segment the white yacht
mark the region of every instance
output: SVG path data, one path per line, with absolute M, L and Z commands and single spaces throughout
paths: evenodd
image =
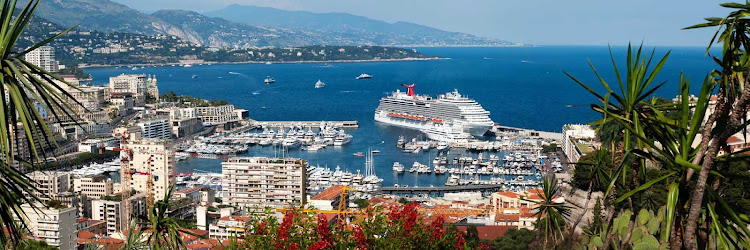
M 405 170 L 403 165 L 398 162 L 394 162 L 393 167 L 393 171 L 399 173 L 403 173 L 404 171 Z
M 355 78 L 358 80 L 361 79 L 367 79 L 372 78 L 372 75 L 371 75 L 364 73 L 359 76 Z
M 451 143 L 454 142 L 467 142 L 471 138 L 470 134 L 465 132 L 461 127 L 456 125 L 452 126 L 447 124 L 435 124 L 419 130 L 424 133 L 429 139 L 441 142 Z M 443 149 L 447 148 L 447 144 L 442 148 Z
M 325 87 L 325 85 L 320 79 L 316 82 L 315 86 L 316 90 L 317 88 L 321 88 Z
M 270 84 L 275 83 L 275 79 L 269 76 L 267 76 L 267 77 L 264 81 L 265 84 Z

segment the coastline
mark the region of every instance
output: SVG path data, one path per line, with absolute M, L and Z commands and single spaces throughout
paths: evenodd
M 436 57 L 428 57 L 424 58 L 412 58 L 390 59 L 376 59 L 354 60 L 331 60 L 309 61 L 251 61 L 229 62 L 220 62 L 206 61 L 197 64 L 204 65 L 204 64 L 211 65 L 215 65 L 250 64 L 265 64 L 269 63 L 274 64 L 288 64 L 311 63 L 352 63 L 375 62 L 390 62 L 413 61 L 442 60 L 449 60 L 452 58 Z M 162 66 L 183 65 L 183 63 L 177 62 L 172 63 L 159 63 L 137 64 L 118 64 L 106 65 L 100 64 L 82 65 L 78 65 L 78 68 L 98 68 L 121 67 L 157 66 Z

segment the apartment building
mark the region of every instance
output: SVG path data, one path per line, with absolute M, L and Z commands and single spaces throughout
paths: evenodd
M 77 248 L 77 234 L 76 209 L 72 207 L 61 206 L 46 208 L 41 204 L 37 204 L 35 208 L 28 204 L 24 204 L 20 206 L 28 218 L 27 225 L 30 232 L 33 236 L 42 240 L 52 246 L 58 247 L 63 250 L 72 250 Z
M 208 225 L 209 238 L 220 240 L 227 240 L 234 236 L 239 235 L 244 235 L 245 231 L 248 227 L 248 222 L 250 221 L 250 217 L 244 216 L 237 216 L 232 215 L 226 216 L 220 218 L 212 224 Z
M 238 121 L 239 121 L 238 115 L 234 111 L 234 105 L 220 105 L 222 106 L 200 107 L 196 107 L 196 112 L 198 117 L 202 123 L 215 125 Z
M 56 171 L 35 171 L 26 175 L 32 180 L 34 185 L 40 192 L 36 195 L 44 201 L 50 200 L 50 197 L 55 196 L 61 193 L 67 192 L 70 188 L 71 178 L 69 173 L 67 173 Z
M 149 118 L 151 119 L 141 120 L 135 124 L 141 129 L 141 134 L 142 138 L 149 139 L 171 139 L 172 131 L 169 120 L 166 118 Z
M 73 180 L 73 191 L 83 194 L 91 198 L 99 198 L 103 196 L 108 196 L 114 194 L 113 181 L 107 178 L 103 175 L 94 175 L 96 176 L 74 177 Z
M 60 69 L 58 63 L 55 59 L 55 49 L 51 46 L 42 46 L 38 48 L 27 53 L 24 57 L 25 60 L 49 72 L 56 72 Z
M 568 162 L 576 164 L 582 155 L 593 151 L 600 146 L 596 140 L 596 132 L 591 126 L 578 124 L 567 124 L 563 126 L 563 134 L 562 149 L 568 159 Z
M 167 193 L 171 185 L 176 182 L 173 175 L 175 166 L 174 153 L 169 147 L 169 142 L 166 140 L 140 138 L 139 134 L 133 134 L 127 142 L 122 145 L 121 158 L 128 159 L 121 161 L 122 169 L 131 169 L 130 179 L 126 179 L 127 175 L 121 175 L 121 183 L 130 182 L 130 188 L 140 193 L 147 193 L 150 181 L 152 185 L 152 192 L 155 200 L 162 199 Z
M 223 200 L 227 204 L 254 209 L 263 209 L 264 207 L 281 208 L 294 204 L 306 204 L 306 171 L 308 164 L 305 160 L 294 158 L 237 157 L 233 157 L 222 163 L 223 185 Z
M 149 89 L 155 89 L 156 87 L 156 78 L 142 74 L 122 74 L 114 77 L 110 77 L 110 92 L 115 93 L 132 93 L 135 99 L 136 106 L 143 106 L 149 93 Z M 158 89 L 156 90 L 157 96 L 153 98 L 158 98 Z
M 145 201 L 146 195 L 142 193 L 133 195 L 128 201 L 123 201 L 121 195 L 107 196 L 102 199 L 94 200 L 91 203 L 92 208 L 91 219 L 105 221 L 106 223 L 106 233 L 111 236 L 129 228 L 130 226 L 128 222 L 124 222 L 123 219 L 125 218 L 124 213 L 126 202 L 130 202 L 130 214 L 129 218 L 133 218 L 137 215 L 141 214 L 145 214 L 147 210 Z

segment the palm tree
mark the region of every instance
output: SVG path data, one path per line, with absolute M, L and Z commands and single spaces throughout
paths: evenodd
M 544 177 L 541 192 L 536 193 L 542 200 L 529 200 L 525 197 L 522 197 L 523 200 L 531 202 L 535 204 L 534 210 L 534 214 L 537 218 L 537 227 L 543 235 L 545 244 L 543 245 L 548 247 L 548 241 L 551 240 L 555 242 L 563 238 L 563 235 L 565 227 L 565 220 L 567 220 L 570 215 L 570 206 L 561 203 L 555 202 L 555 198 L 559 197 L 560 189 L 557 183 L 556 177 L 553 173 L 553 176 Z
M 171 186 L 163 199 L 158 201 L 150 208 L 147 216 L 140 215 L 141 232 L 151 232 L 145 242 L 154 249 L 184 249 L 185 245 L 182 239 L 182 234 L 191 235 L 197 237 L 202 237 L 188 230 L 181 225 L 179 219 L 175 218 L 168 212 L 172 204 L 170 199 L 174 193 L 174 186 Z
M 16 0 L 3 0 L 0 9 L 0 86 L 0 93 L 4 93 L 5 98 L 0 101 L 0 226 L 7 228 L 7 234 L 0 234 L 0 244 L 12 244 L 21 241 L 22 229 L 26 223 L 26 217 L 20 205 L 24 203 L 32 204 L 41 200 L 33 194 L 36 190 L 31 179 L 15 167 L 20 165 L 26 168 L 33 168 L 45 159 L 48 153 L 42 148 L 42 144 L 57 145 L 55 141 L 50 139 L 52 135 L 40 113 L 33 105 L 40 104 L 50 114 L 58 120 L 63 116 L 73 119 L 71 108 L 66 98 L 73 99 L 54 79 L 64 83 L 63 79 L 25 60 L 24 55 L 50 42 L 73 28 L 64 31 L 26 49 L 17 49 L 16 44 L 33 15 L 39 3 L 39 0 L 30 0 L 23 9 L 16 9 Z M 31 148 L 31 157 L 25 158 L 18 155 L 13 146 L 23 144 Z M 16 217 L 22 218 L 21 225 L 13 223 Z M 30 194 L 30 198 L 26 198 L 23 194 Z

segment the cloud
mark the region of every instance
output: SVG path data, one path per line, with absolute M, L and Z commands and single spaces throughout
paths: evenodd
M 301 6 L 296 1 L 290 0 L 218 0 L 221 2 L 226 3 L 221 7 L 232 4 L 249 5 L 266 7 L 270 7 L 287 10 L 302 10 Z

